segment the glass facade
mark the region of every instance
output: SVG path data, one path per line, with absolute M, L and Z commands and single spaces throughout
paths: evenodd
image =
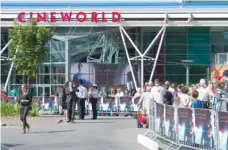
M 43 64 L 39 68 L 39 75 L 29 82 L 34 86 L 34 91 L 35 95 L 40 95 L 44 94 L 49 95 L 54 95 L 56 90 L 56 86 L 63 85 L 67 79 L 70 79 L 75 72 L 71 72 L 71 64 L 75 63 L 106 64 L 115 64 L 119 66 L 128 64 L 120 33 L 118 28 L 102 27 L 57 27 L 52 29 L 53 37 L 47 44 L 49 51 L 48 56 Z M 190 83 L 194 83 L 198 82 L 200 78 L 209 78 L 209 68 L 214 62 L 213 56 L 217 53 L 228 53 L 228 39 L 227 28 L 221 27 L 171 27 L 166 30 L 165 38 L 162 45 L 155 73 L 155 78 L 159 78 L 163 81 L 168 80 L 178 83 L 185 83 L 186 77 L 186 71 L 184 66 L 181 62 L 181 60 L 192 60 L 190 71 Z M 125 28 L 125 29 L 133 41 L 141 51 L 145 51 L 160 29 L 155 27 L 140 27 L 136 28 Z M 13 70 L 10 80 L 10 89 L 16 88 L 27 81 L 27 79 Z M 1 84 L 4 85 L 7 77 L 10 65 L 10 62 L 1 59 Z M 149 61 L 145 61 L 144 70 L 144 80 L 148 82 L 153 65 L 153 62 Z M 2 28 L 1 38 L 2 36 L 1 49 L 8 41 L 8 28 Z M 129 40 L 125 37 L 130 57 L 137 56 L 137 54 Z M 147 56 L 155 57 L 160 40 L 159 39 L 151 49 Z M 136 72 L 141 73 L 137 71 L 140 66 L 138 59 L 132 62 Z M 96 72 L 106 78 L 111 78 L 111 75 L 104 72 Z M 2 56 L 8 57 L 8 51 L 6 50 Z M 94 72 L 89 72 L 89 76 L 94 76 Z

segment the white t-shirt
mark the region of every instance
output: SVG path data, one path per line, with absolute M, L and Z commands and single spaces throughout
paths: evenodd
M 189 107 L 190 98 L 187 94 L 181 93 L 177 96 L 180 98 L 180 107 Z
M 151 92 L 144 92 L 143 95 L 143 108 L 147 109 L 146 110 L 146 113 L 149 114 L 150 105 L 153 100 L 153 96 Z
M 91 92 L 92 99 L 93 98 L 98 98 L 99 94 L 98 90 L 97 89 L 93 89 Z
M 80 85 L 79 84 L 78 90 L 80 91 L 76 92 L 77 97 L 80 98 L 87 98 L 88 94 L 88 92 L 86 88 L 84 86 Z
M 210 99 L 210 96 L 208 90 L 205 88 L 201 87 L 197 90 L 199 94 L 198 97 L 199 100 L 206 102 Z
M 164 88 L 160 86 L 154 86 L 153 88 L 152 86 L 151 93 L 153 97 L 153 100 L 157 102 L 158 103 L 164 104 L 163 103 L 163 96 Z

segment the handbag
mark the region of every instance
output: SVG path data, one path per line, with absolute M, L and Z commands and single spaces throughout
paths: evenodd
M 30 105 L 30 104 L 29 100 L 22 99 L 21 101 L 20 99 L 20 103 L 23 105 Z

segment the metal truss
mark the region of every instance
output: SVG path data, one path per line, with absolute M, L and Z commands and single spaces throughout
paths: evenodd
M 150 78 L 150 82 L 152 80 L 156 66 L 157 62 L 160 52 L 160 51 L 164 37 L 165 32 L 166 30 L 166 26 L 163 26 L 156 36 L 155 37 L 151 42 L 145 51 L 142 54 L 140 51 L 127 33 L 121 25 L 119 28 L 124 47 L 127 57 L 128 62 L 130 67 L 130 70 L 132 75 L 135 88 L 137 88 L 137 85 L 135 77 L 133 68 L 132 67 L 131 60 L 134 59 L 140 58 L 141 64 L 141 89 L 143 89 L 144 85 L 144 58 L 148 58 L 154 60 L 154 62 Z M 148 56 L 146 56 L 149 51 L 151 48 L 156 42 L 160 36 L 162 34 L 159 45 L 156 56 L 156 58 L 152 58 Z M 130 42 L 137 52 L 138 54 L 138 56 L 131 58 L 130 58 L 127 47 L 126 42 L 124 36 L 125 35 L 127 37 Z
M 87 62 L 89 63 L 93 62 L 98 63 L 113 63 L 113 62 L 112 58 L 114 54 L 115 56 L 115 58 L 114 63 L 118 63 L 119 47 L 118 43 L 119 43 L 117 34 L 113 33 L 108 34 L 108 33 L 100 35 L 100 36 L 96 42 L 93 48 L 90 52 L 87 58 Z M 99 46 L 102 46 L 102 51 L 100 56 L 99 59 L 95 58 L 92 57 L 95 51 Z
M 64 42 L 63 41 L 55 40 L 51 39 L 49 42 L 50 46 L 50 51 L 52 51 L 52 53 L 50 53 L 51 57 L 54 57 L 54 59 L 60 59 L 64 60 L 64 56 L 60 53 L 64 51 L 65 47 L 64 46 Z
M 100 60 L 92 57 L 92 56 L 97 48 L 99 47 L 104 40 L 105 39 L 105 35 L 100 35 L 97 40 L 93 47 L 89 53 L 87 57 L 87 61 L 88 63 L 97 62 Z
M 4 52 L 12 41 L 12 39 L 9 41 L 8 42 L 0 52 L 0 55 Z

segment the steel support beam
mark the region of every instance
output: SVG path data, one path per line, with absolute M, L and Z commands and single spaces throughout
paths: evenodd
M 93 59 L 91 56 L 93 53 L 95 51 L 102 41 L 104 41 L 104 35 L 100 35 L 100 36 L 97 41 L 96 44 L 95 44 L 87 57 L 87 62 L 89 62 L 89 60 Z
M 129 40 L 132 45 L 135 49 L 139 55 L 140 56 L 133 57 L 134 60 L 135 59 L 140 58 L 141 62 L 140 65 L 141 63 L 141 87 L 143 90 L 144 84 L 144 58 L 147 57 L 146 55 L 154 44 L 155 44 L 157 40 L 161 34 L 166 28 L 166 26 L 164 25 L 153 40 L 151 42 L 147 48 L 144 53 L 141 53 L 140 51 L 130 37 L 121 25 L 120 27 L 121 35 L 123 32 Z M 132 58 L 131 58 L 128 56 L 127 58 L 129 57 L 129 61 L 128 61 L 130 66 L 131 66 L 131 62 L 129 62 L 133 59 Z M 148 57 L 153 60 L 155 59 L 150 57 Z M 130 55 L 127 53 L 129 52 L 126 52 L 127 55 Z M 124 36 L 122 37 L 122 34 L 121 36 L 123 39 L 124 37 Z M 127 48 L 126 49 L 125 51 L 127 51 Z M 164 39 L 164 34 L 163 37 Z M 133 71 L 132 69 L 131 71 Z M 124 41 L 125 43 L 125 40 Z
M 142 57 L 143 55 L 137 47 L 130 37 L 122 26 L 120 26 L 120 27 L 122 31 L 128 39 L 137 52 L 139 55 L 140 56 Z
M 12 62 L 10 68 L 6 81 L 4 88 L 4 91 L 6 91 L 8 85 L 12 72 L 14 66 L 14 62 Z M 18 50 L 17 48 L 14 56 L 13 59 L 17 58 L 16 57 L 16 55 L 18 51 Z
M 143 54 L 144 57 L 147 53 L 148 53 L 150 49 L 156 42 L 162 32 L 166 27 L 164 25 L 155 37 L 151 42 L 150 44 L 147 48 Z
M 70 61 L 71 57 L 69 49 L 69 41 L 67 41 L 69 40 L 65 41 L 65 72 L 66 76 L 65 74 L 65 80 L 66 82 L 70 80 L 71 78 L 71 73 L 70 75 L 71 70 Z
M 122 40 L 126 54 L 130 69 L 132 76 L 135 89 L 137 89 L 137 84 L 134 73 L 131 62 L 127 47 L 123 33 L 122 29 L 121 28 L 120 26 L 119 28 Z
M 9 41 L 8 42 L 0 52 L 0 55 L 3 53 L 12 41 L 12 39 Z
M 166 31 L 166 27 L 162 27 L 164 28 L 160 41 L 156 56 L 153 66 L 149 81 L 150 82 L 151 82 L 153 77 L 156 66 L 157 65 L 157 61 L 159 57 L 160 52 L 164 38 L 165 33 Z

